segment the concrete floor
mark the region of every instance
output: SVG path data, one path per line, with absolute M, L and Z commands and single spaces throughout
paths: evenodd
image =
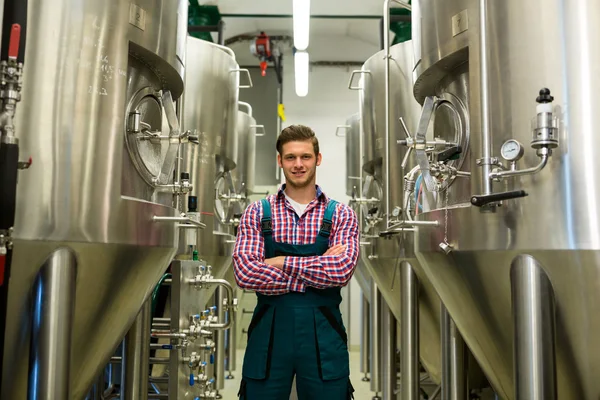
M 376 394 L 370 391 L 370 382 L 363 382 L 362 379 L 364 375 L 360 373 L 360 353 L 357 351 L 351 351 L 350 354 L 351 381 L 355 390 L 354 396 L 355 400 L 370 400 Z M 241 349 L 237 353 L 237 362 L 236 371 L 233 372 L 234 379 L 225 380 L 225 389 L 220 392 L 224 400 L 236 400 L 241 378 L 241 369 L 245 350 Z M 291 399 L 295 399 L 295 397 L 291 397 Z

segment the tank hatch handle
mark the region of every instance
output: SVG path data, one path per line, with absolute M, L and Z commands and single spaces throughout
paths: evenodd
M 458 146 L 453 146 L 440 152 L 436 154 L 437 161 L 440 162 L 444 162 L 453 160 L 457 160 L 462 152 L 462 147 L 457 145 Z
M 528 193 L 523 190 L 516 190 L 514 191 L 510 191 L 490 194 L 488 195 L 475 195 L 471 197 L 471 204 L 478 207 L 482 207 L 490 203 L 495 203 L 500 201 L 513 199 L 520 198 L 528 196 Z

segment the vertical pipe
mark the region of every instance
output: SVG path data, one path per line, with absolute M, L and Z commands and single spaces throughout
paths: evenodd
M 402 261 L 401 266 L 401 347 L 402 351 L 401 358 L 401 386 L 402 400 L 419 400 L 419 331 L 418 308 L 418 282 L 413 270 L 411 264 L 406 261 Z
M 442 303 L 441 308 L 441 333 L 442 367 L 441 400 L 463 400 L 467 399 L 466 353 L 466 347 L 461 335 L 444 305 Z
M 221 18 L 218 22 L 217 26 L 218 28 L 218 35 L 217 40 L 219 45 L 224 46 L 225 44 L 224 31 L 225 27 L 225 23 Z
M 489 177 L 492 167 L 490 161 L 492 153 L 491 133 L 490 124 L 490 106 L 488 68 L 488 54 L 487 21 L 487 0 L 480 0 L 480 90 L 481 112 L 482 144 L 483 171 L 482 176 L 483 193 L 488 194 L 492 193 L 492 182 Z
M 385 0 L 384 3 L 383 16 L 384 32 L 383 36 L 384 40 L 385 64 L 385 141 L 384 168 L 385 180 L 384 184 L 385 196 L 385 206 L 384 210 L 385 214 L 385 221 L 386 230 L 389 225 L 390 207 L 390 139 L 390 49 L 389 38 L 390 24 L 389 19 L 390 15 L 389 8 L 390 0 Z
M 53 252 L 45 262 L 35 280 L 33 288 L 33 303 L 32 324 L 28 390 L 28 400 L 36 400 L 70 399 L 69 387 L 70 379 L 70 351 L 76 288 L 77 264 L 75 255 L 70 249 L 60 248 Z
M 384 0 L 383 11 L 383 21 L 384 29 L 383 36 L 385 59 L 385 151 L 384 159 L 385 187 L 385 207 L 386 229 L 389 225 L 390 207 L 390 131 L 391 127 L 390 120 L 390 59 L 390 13 L 389 11 L 390 3 L 393 2 L 410 11 L 412 7 L 408 4 L 397 0 Z M 404 191 L 401 187 L 402 196 Z M 403 185 L 403 180 L 401 180 L 401 185 Z M 400 204 L 403 204 L 403 198 L 402 200 Z
M 123 343 L 123 357 L 121 389 L 121 400 L 147 400 L 148 392 L 148 385 L 150 354 L 151 307 L 151 297 L 143 305 L 133 324 L 127 334 Z
M 381 293 L 379 291 L 374 279 L 372 279 L 372 285 L 370 307 L 370 314 L 371 318 L 370 329 L 370 336 L 371 340 L 370 345 L 370 356 L 371 383 L 370 385 L 371 391 L 377 394 L 381 391 L 381 376 L 380 353 L 380 337 L 379 333 L 380 327 L 380 310 L 382 302 L 383 302 Z
M 514 338 L 514 347 L 513 368 L 515 376 L 515 400 L 557 400 L 556 382 L 555 345 L 555 311 L 554 294 L 551 282 L 541 266 L 536 259 L 528 255 L 518 255 L 511 264 L 511 285 Z
M 233 379 L 234 377 L 231 372 L 235 371 L 236 363 L 236 351 L 237 347 L 236 332 L 236 322 L 234 319 L 233 323 L 227 331 L 228 338 L 227 357 L 228 374 L 227 379 Z M 228 311 L 228 318 L 234 318 L 234 314 Z
M 225 366 L 224 362 L 225 354 L 225 330 L 217 330 L 215 333 L 215 364 L 214 368 L 215 380 L 215 387 L 217 391 L 224 389 L 224 380 Z M 215 294 L 215 303 L 217 307 L 217 314 L 219 323 L 223 323 L 225 320 L 225 308 L 223 305 L 226 295 L 225 289 L 218 285 Z
M 361 305 L 361 332 L 360 355 L 360 372 L 365 375 L 362 381 L 368 381 L 367 375 L 370 371 L 369 358 L 370 360 L 370 325 L 371 327 L 370 315 L 369 302 L 363 294 Z
M 381 383 L 383 400 L 395 400 L 396 380 L 397 374 L 395 362 L 395 347 L 396 321 L 386 302 L 382 300 L 381 307 L 381 328 L 380 332 L 381 336 L 381 365 L 382 375 Z

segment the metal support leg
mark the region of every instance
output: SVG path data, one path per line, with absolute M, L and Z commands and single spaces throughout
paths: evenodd
M 442 360 L 442 371 L 441 400 L 467 400 L 466 349 L 465 344 L 457 328 L 444 305 L 442 303 L 441 308 L 441 338 Z
M 379 333 L 381 320 L 380 319 L 380 310 L 383 300 L 377 286 L 373 280 L 371 293 L 370 310 L 371 321 L 370 326 L 370 336 L 371 340 L 370 345 L 370 360 L 371 382 L 370 386 L 371 390 L 376 393 L 372 400 L 381 400 L 378 394 L 381 392 L 381 379 L 380 350 L 380 337 Z
M 236 333 L 236 328 L 235 321 L 233 321 L 233 325 L 227 330 L 228 339 L 227 356 L 228 375 L 225 379 L 235 379 L 231 372 L 235 371 L 236 363 L 236 352 L 237 348 Z M 228 314 L 228 318 L 234 318 L 233 313 L 229 312 Z
M 151 303 L 151 299 L 148 299 L 144 304 L 124 340 L 121 388 L 121 400 L 148 400 L 148 383 L 150 356 Z
M 70 399 L 69 387 L 70 379 L 70 351 L 76 287 L 77 263 L 74 253 L 70 249 L 62 248 L 53 252 L 45 262 L 35 280 L 33 288 L 33 305 L 30 360 L 29 369 L 28 400 L 36 400 Z
M 360 372 L 364 374 L 362 381 L 366 382 L 370 380 L 368 376 L 370 372 L 370 328 L 371 324 L 370 317 L 369 301 L 367 300 L 365 296 L 362 296 L 361 309 L 361 322 L 362 320 L 361 329 L 360 357 L 361 364 L 360 368 Z
M 418 281 L 410 263 L 403 261 L 401 265 L 401 345 L 401 386 L 402 400 L 419 400 L 419 330 L 418 307 Z
M 542 267 L 535 258 L 528 255 L 518 255 L 511 264 L 511 276 L 512 308 L 514 331 L 514 355 L 513 360 L 515 379 L 515 399 L 520 400 L 557 400 L 556 382 L 555 349 L 555 311 L 554 294 L 551 282 Z
M 217 392 L 224 389 L 224 383 L 225 365 L 224 361 L 225 357 L 225 330 L 219 330 L 215 332 L 215 373 L 215 388 Z M 226 298 L 226 293 L 225 289 L 218 285 L 215 291 L 215 303 L 217 307 L 218 318 L 220 323 L 225 323 L 225 312 L 224 301 Z
M 396 321 L 386 302 L 382 300 L 381 309 L 381 356 L 382 378 L 381 382 L 382 386 L 382 394 L 383 400 L 395 400 L 396 382 L 397 374 L 395 360 L 395 347 Z

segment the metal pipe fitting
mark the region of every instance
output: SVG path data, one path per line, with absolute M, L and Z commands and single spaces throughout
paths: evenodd
M 546 167 L 549 159 L 549 154 L 550 150 L 546 148 L 544 149 L 539 149 L 548 151 L 540 156 L 541 159 L 537 166 L 526 169 L 520 170 L 513 169 L 506 171 L 493 171 L 489 173 L 490 179 L 497 179 L 499 180 L 504 178 L 534 174 L 539 172 Z

